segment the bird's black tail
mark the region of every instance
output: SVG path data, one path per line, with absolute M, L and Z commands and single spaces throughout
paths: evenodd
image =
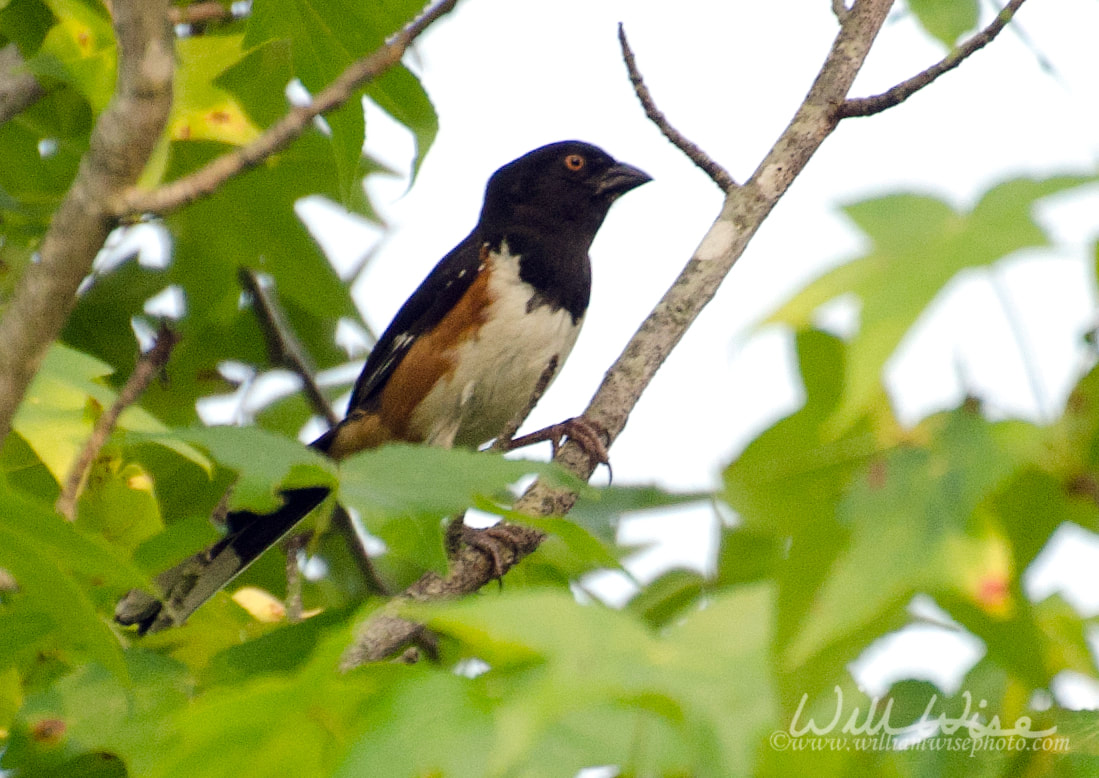
M 330 491 L 322 486 L 287 490 L 282 493 L 285 502 L 277 511 L 267 514 L 257 514 L 246 511 L 231 512 L 227 517 L 229 533 L 216 543 L 157 576 L 156 583 L 162 594 L 160 599 L 140 590 L 132 590 L 116 605 L 115 620 L 124 625 L 137 625 L 139 633 L 154 632 L 183 624 L 186 618 L 287 533 L 326 498 Z

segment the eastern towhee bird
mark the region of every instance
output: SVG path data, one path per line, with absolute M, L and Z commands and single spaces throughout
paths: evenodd
M 586 143 L 568 141 L 543 146 L 500 168 L 489 180 L 478 223 L 470 234 L 440 261 L 402 307 L 371 352 L 353 389 L 346 418 L 310 445 L 336 460 L 393 441 L 476 448 L 500 435 L 545 387 L 573 347 L 588 305 L 591 282 L 589 248 L 615 199 L 652 179 L 647 174 Z M 329 490 L 321 487 L 285 490 L 283 505 L 272 514 L 235 511 L 227 515 L 228 534 L 217 543 L 157 577 L 163 600 L 134 589 L 118 605 L 115 619 L 144 633 L 182 624 L 185 619 L 324 500 Z

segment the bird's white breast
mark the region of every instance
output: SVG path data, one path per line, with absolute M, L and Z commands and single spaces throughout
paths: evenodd
M 518 258 L 509 253 L 505 242 L 498 253 L 487 261 L 493 262 L 488 289 L 490 302 L 485 321 L 473 338 L 458 346 L 453 355 L 456 366 L 453 372 L 439 381 L 418 406 L 412 420 L 412 427 L 422 432 L 427 442 L 434 445 L 478 446 L 497 436 L 514 417 L 526 408 L 549 364 L 555 360 L 559 368 L 574 346 L 582 321 L 575 321 L 567 310 L 544 304 L 530 304 L 538 292 L 520 278 Z

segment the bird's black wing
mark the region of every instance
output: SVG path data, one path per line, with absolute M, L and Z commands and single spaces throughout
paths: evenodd
M 368 409 L 394 370 L 421 334 L 430 330 L 441 321 L 469 288 L 478 273 L 482 240 L 477 229 L 442 259 L 400 309 L 371 352 L 355 384 L 348 410 Z

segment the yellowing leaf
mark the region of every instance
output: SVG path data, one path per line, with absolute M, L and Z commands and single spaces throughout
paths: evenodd
M 233 96 L 216 85 L 215 81 L 222 72 L 236 64 L 243 55 L 241 48 L 242 35 L 224 35 L 220 36 L 200 36 L 183 39 L 177 42 L 177 51 L 180 61 L 177 73 L 172 111 L 168 124 L 168 132 L 171 140 L 216 141 L 234 145 L 243 145 L 256 138 L 261 132 Z
M 283 602 L 266 590 L 253 586 L 244 586 L 233 593 L 232 600 L 238 605 L 246 610 L 253 618 L 262 623 L 277 623 L 286 620 L 286 608 Z M 301 618 L 310 618 L 323 612 L 323 609 L 311 609 L 302 611 Z
M 115 84 L 117 51 L 110 21 L 101 5 L 74 0 L 50 0 L 46 3 L 59 21 L 49 31 L 38 54 L 30 63 L 36 74 L 58 79 L 71 85 L 89 102 L 94 112 L 99 113 L 105 109 L 113 93 Z
M 63 483 L 73 462 L 84 445 L 99 414 L 115 401 L 116 394 L 101 381 L 112 372 L 109 366 L 93 357 L 61 344 L 55 344 L 47 354 L 13 421 L 13 428 L 28 444 L 58 482 Z M 155 418 L 138 406 L 130 406 L 120 416 L 118 426 L 122 429 L 159 435 L 149 439 L 210 470 L 212 465 L 194 447 L 160 434 L 168 429 Z
M 250 121 L 235 100 L 227 98 L 221 103 L 178 113 L 169 124 L 169 135 L 172 140 L 212 140 L 237 145 L 243 145 L 258 136 L 259 131 Z
M 253 618 L 263 623 L 275 623 L 285 619 L 286 611 L 284 604 L 270 593 L 265 590 L 252 586 L 246 586 L 237 590 L 232 596 L 233 601 L 246 610 Z
M 957 535 L 946 539 L 940 561 L 944 578 L 950 571 L 954 571 L 960 593 L 993 618 L 1010 618 L 1016 609 L 1011 589 L 1014 575 L 1010 548 L 1003 538 L 994 532 L 978 534 Z

